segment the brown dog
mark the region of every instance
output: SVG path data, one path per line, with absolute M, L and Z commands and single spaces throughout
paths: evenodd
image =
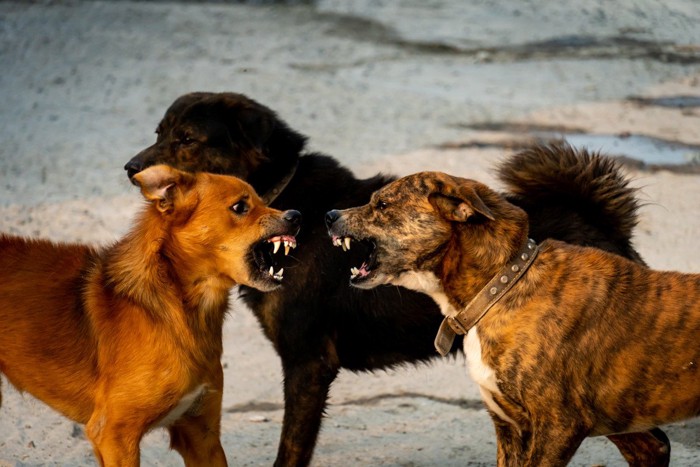
M 160 165 L 146 169 L 134 178 L 149 202 L 126 238 L 103 250 L 75 244 L 61 244 L 1 235 L 0 245 L 0 370 L 20 391 L 26 391 L 77 422 L 83 423 L 101 465 L 139 465 L 139 439 L 153 427 L 168 427 L 172 445 L 183 457 L 187 465 L 226 465 L 226 460 L 219 438 L 223 377 L 220 361 L 222 350 L 222 327 L 231 287 L 238 283 L 268 291 L 279 287 L 283 272 L 269 271 L 271 251 L 283 243 L 294 247 L 301 216 L 295 211 L 282 212 L 266 207 L 249 184 L 233 177 L 207 174 L 190 174 Z
M 465 350 L 471 375 L 478 384 L 497 428 L 499 465 L 562 466 L 569 461 L 585 437 L 642 431 L 663 424 L 700 415 L 700 386 L 697 379 L 700 360 L 700 275 L 653 271 L 624 258 L 600 250 L 546 240 L 538 247 L 528 239 L 528 215 L 480 182 L 429 172 L 407 176 L 377 191 L 366 206 L 327 213 L 327 222 L 334 244 L 347 244 L 347 239 L 371 241 L 375 247 L 365 262 L 352 269 L 351 284 L 365 289 L 384 284 L 400 285 L 430 294 L 447 317 L 435 342 L 440 350 L 450 345 L 455 333 L 466 334 Z

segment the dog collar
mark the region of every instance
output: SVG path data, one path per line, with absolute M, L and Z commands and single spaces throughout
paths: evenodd
M 269 206 L 282 192 L 287 186 L 295 174 L 298 166 L 298 160 L 291 169 L 289 173 L 282 178 L 279 183 L 275 185 L 272 189 L 268 190 L 261 198 L 265 204 Z
M 456 335 L 464 335 L 483 318 L 490 308 L 500 300 L 525 273 L 533 262 L 538 253 L 539 249 L 534 240 L 528 239 L 518 252 L 505 267 L 501 269 L 497 275 L 489 281 L 485 287 L 475 296 L 465 308 L 455 315 L 445 317 L 440 326 L 434 343 L 437 350 L 442 356 L 446 356 L 451 349 Z

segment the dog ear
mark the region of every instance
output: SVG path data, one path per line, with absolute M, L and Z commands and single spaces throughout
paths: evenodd
M 450 183 L 440 183 L 435 192 L 431 193 L 429 197 L 430 201 L 440 214 L 449 221 L 464 222 L 476 214 L 481 215 L 491 220 L 495 220 L 493 213 L 486 205 L 477 192 L 474 187 L 462 184 L 458 185 Z
M 156 165 L 147 168 L 133 176 L 133 179 L 140 188 L 143 195 L 147 200 L 152 201 L 160 212 L 170 212 L 174 207 L 175 200 L 178 193 L 189 188 L 194 181 L 194 175 L 178 170 L 166 165 Z
M 234 147 L 236 163 L 244 167 L 236 174 L 245 178 L 262 164 L 270 164 L 271 175 L 282 177 L 289 170 L 290 164 L 297 160 L 306 143 L 306 138 L 288 127 L 277 115 L 273 110 L 251 99 L 239 95 L 234 98 L 224 99 L 218 104 L 229 135 L 230 142 Z
M 259 149 L 266 143 L 272 134 L 276 124 L 276 120 L 271 113 L 258 109 L 239 109 L 236 115 L 236 122 L 241 135 L 253 146 Z

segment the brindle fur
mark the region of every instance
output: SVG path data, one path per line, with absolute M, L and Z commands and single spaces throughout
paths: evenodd
M 474 362 L 467 351 L 471 368 L 484 364 L 494 370 L 497 390 L 488 389 L 473 371 L 484 392 L 495 400 L 491 414 L 497 430 L 499 465 L 562 466 L 569 461 L 585 437 L 635 432 L 700 415 L 700 387 L 698 383 L 700 316 L 700 274 L 654 271 L 620 256 L 597 249 L 547 239 L 541 243 L 539 255 L 528 271 L 472 330 L 480 343 L 482 361 Z M 427 293 L 443 304 L 442 313 L 452 315 L 465 307 L 514 255 L 529 235 L 528 215 L 480 182 L 425 171 L 396 181 L 374 193 L 368 205 L 333 213 L 328 233 L 334 236 L 373 239 L 377 246 L 377 269 L 356 285 L 368 288 L 383 284 L 402 284 Z
M 442 318 L 439 310 L 427 296 L 392 287 L 365 293 L 346 284 L 352 257 L 332 247 L 326 238 L 323 217 L 328 209 L 355 206 L 368 202 L 371 193 L 394 178 L 381 176 L 360 180 L 327 155 L 304 152 L 305 138 L 287 126 L 272 110 L 242 95 L 233 93 L 191 93 L 176 99 L 158 126 L 156 142 L 135 156 L 126 166 L 129 176 L 153 164 L 166 163 L 185 170 L 214 172 L 240 176 L 252 184 L 258 193 L 266 194 L 298 163 L 294 177 L 271 206 L 282 209 L 299 209 L 303 214 L 303 225 L 298 238 L 300 247 L 294 253 L 297 262 L 285 266 L 285 291 L 265 293 L 241 286 L 242 297 L 252 309 L 282 361 L 285 408 L 276 466 L 305 466 L 311 461 L 330 388 L 340 369 L 355 371 L 373 371 L 426 360 L 437 357 L 431 342 Z M 638 260 L 629 240 L 636 218 L 636 200 L 615 166 L 603 159 L 576 152 L 563 145 L 538 147 L 510 158 L 500 168 L 515 203 L 524 205 L 532 220 L 532 236 L 537 240 L 550 237 L 577 243 L 592 244 Z M 659 429 L 652 434 L 623 435 L 618 442 L 623 454 L 638 466 L 667 465 L 670 444 Z M 456 353 L 461 347 L 461 337 L 452 348 Z

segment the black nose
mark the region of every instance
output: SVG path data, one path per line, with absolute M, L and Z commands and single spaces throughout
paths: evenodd
M 289 223 L 295 226 L 300 226 L 302 217 L 300 212 L 295 210 L 286 210 L 283 215 L 283 219 Z
M 327 228 L 330 228 L 335 221 L 337 221 L 340 216 L 340 212 L 337 210 L 332 210 L 328 212 L 327 212 L 325 217 L 325 221 Z
M 143 166 L 140 161 L 136 160 L 134 159 L 130 160 L 124 167 L 130 180 L 138 173 L 142 170 L 143 170 Z

